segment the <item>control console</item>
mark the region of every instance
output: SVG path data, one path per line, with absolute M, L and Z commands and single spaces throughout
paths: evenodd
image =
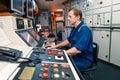
M 32 61 L 27 63 L 23 63 L 19 65 L 20 68 L 18 72 L 13 79 L 14 80 L 79 80 L 79 77 L 76 78 L 76 76 L 78 76 L 73 66 L 70 65 L 72 65 L 66 57 L 67 55 L 66 56 L 63 50 L 52 49 L 40 48 L 33 48 L 33 52 L 31 54 L 29 58 L 32 60 L 34 61 Z
M 33 51 L 30 58 L 36 59 L 34 58 L 39 58 L 43 61 L 57 62 L 68 62 L 66 58 L 63 50 L 52 49 L 38 48 L 33 48 Z
M 62 64 L 54 63 L 41 63 L 43 64 L 38 64 L 36 67 L 36 71 L 34 72 L 38 74 L 33 76 L 35 77 L 32 77 L 36 80 L 75 80 L 75 79 L 71 70 L 69 64 L 61 63 Z

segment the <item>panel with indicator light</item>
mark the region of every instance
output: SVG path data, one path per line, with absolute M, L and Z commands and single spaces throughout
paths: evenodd
M 67 60 L 69 59 L 65 57 L 67 57 L 63 50 L 52 49 L 40 48 L 33 48 L 33 52 L 31 54 L 29 58 L 31 58 L 29 59 L 33 61 L 27 63 L 23 63 L 18 66 L 20 66 L 20 70 L 18 72 L 15 76 L 13 80 L 17 80 L 20 79 L 22 80 L 26 78 L 28 79 L 28 78 L 32 80 L 80 80 L 73 66 L 71 66 L 71 63 Z M 33 74 L 30 74 L 29 77 L 28 76 L 29 72 Z M 29 70 L 27 73 L 28 68 Z M 77 79 L 76 77 L 77 75 Z
M 36 49 L 33 49 L 33 51 L 31 55 L 31 58 L 35 58 L 33 59 L 37 58 L 41 58 L 43 62 L 44 61 L 57 62 L 68 62 L 63 51 L 63 50 L 49 49 L 40 48 Z
M 73 74 L 69 65 L 70 64 L 61 63 L 63 64 L 51 63 L 41 63 L 43 64 L 38 64 L 36 67 L 36 71 L 34 72 L 38 75 L 34 75 L 33 78 L 33 79 L 38 80 L 63 80 L 61 79 L 66 80 L 76 80 Z

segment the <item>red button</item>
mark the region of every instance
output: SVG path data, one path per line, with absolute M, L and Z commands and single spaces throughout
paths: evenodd
M 57 53 L 57 50 L 54 50 L 54 55 L 58 54 Z
M 49 50 L 48 53 L 48 55 L 52 55 L 52 50 Z
M 48 68 L 44 68 L 43 70 L 44 72 L 48 72 Z
M 43 73 L 42 76 L 42 78 L 48 78 L 48 74 L 47 73 Z
M 50 65 L 47 63 L 45 63 L 44 66 L 47 67 Z

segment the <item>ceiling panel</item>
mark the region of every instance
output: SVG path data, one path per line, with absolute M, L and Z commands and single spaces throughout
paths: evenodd
M 48 9 L 52 11 L 56 11 L 54 10 L 64 8 L 64 6 L 65 5 L 61 4 L 65 2 L 69 0 L 55 0 L 51 1 L 41 0 L 36 0 L 37 3 L 39 8 L 42 9 Z

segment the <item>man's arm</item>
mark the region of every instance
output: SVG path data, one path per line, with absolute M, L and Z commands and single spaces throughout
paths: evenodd
M 66 51 L 67 54 L 69 55 L 73 55 L 81 53 L 81 51 L 76 49 L 77 48 L 73 47 L 67 50 Z
M 67 39 L 62 42 L 56 45 L 56 49 L 58 47 L 62 47 L 68 45 L 69 43 L 69 41 Z
M 62 42 L 56 45 L 51 45 L 53 46 L 49 47 L 49 49 L 54 48 L 62 47 L 68 45 L 69 43 L 69 41 L 67 39 Z

